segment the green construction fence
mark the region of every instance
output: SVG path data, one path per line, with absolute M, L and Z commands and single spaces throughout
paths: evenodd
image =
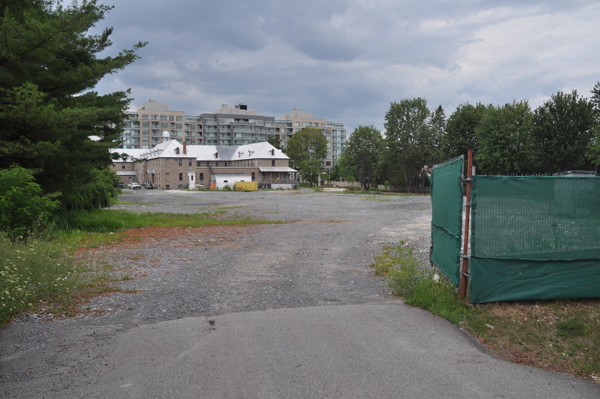
M 572 298 L 600 298 L 600 177 L 532 176 L 521 177 L 476 175 L 472 179 L 471 207 L 470 252 L 469 271 L 470 275 L 469 298 L 474 303 L 501 301 Z M 460 261 L 463 212 L 462 170 L 463 158 L 435 167 L 432 174 L 432 249 L 431 260 L 458 286 L 460 282 Z

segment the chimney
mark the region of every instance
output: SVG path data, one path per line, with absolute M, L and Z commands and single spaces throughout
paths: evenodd
M 185 155 L 187 154 L 186 147 L 186 141 L 183 141 L 183 154 Z

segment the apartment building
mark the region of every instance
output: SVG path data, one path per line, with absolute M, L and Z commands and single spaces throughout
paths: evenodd
M 305 128 L 310 127 L 320 129 L 327 140 L 328 145 L 327 152 L 327 157 L 324 161 L 323 167 L 326 169 L 333 167 L 341 155 L 346 142 L 346 130 L 343 124 L 334 122 L 319 118 L 315 118 L 314 114 L 303 111 L 296 107 L 292 113 L 281 115 L 280 119 L 276 122 L 281 128 L 279 134 L 283 147 L 287 147 L 287 141 L 295 133 Z
M 284 148 L 292 135 L 306 127 L 320 128 L 328 143 L 328 155 L 322 166 L 328 170 L 336 163 L 343 150 L 346 139 L 346 130 L 343 124 L 315 118 L 314 114 L 295 109 L 292 113 L 283 115 L 277 121 L 274 117 L 259 115 L 253 110 L 249 110 L 246 104 L 238 104 L 231 108 L 227 103 L 211 113 L 203 113 L 197 116 L 187 115 L 182 111 L 171 111 L 167 105 L 150 99 L 148 103 L 142 104 L 137 111 L 129 111 L 120 149 L 142 149 L 149 150 L 162 143 L 166 131 L 168 138 L 190 145 L 237 146 L 268 141 L 272 137 L 278 136 Z
M 280 129 L 276 126 L 274 117 L 258 115 L 256 111 L 248 109 L 246 104 L 238 104 L 233 107 L 229 107 L 228 104 L 223 104 L 220 108 L 212 113 L 204 113 L 193 119 L 203 127 L 203 144 L 208 145 L 235 146 L 267 141 L 270 137 L 274 137 Z

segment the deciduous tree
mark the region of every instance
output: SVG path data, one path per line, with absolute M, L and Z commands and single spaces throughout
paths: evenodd
M 480 103 L 474 105 L 467 103 L 458 106 L 454 113 L 449 118 L 446 125 L 446 133 L 443 139 L 443 150 L 445 158 L 451 158 L 463 155 L 467 158 L 468 148 L 477 152 L 477 143 L 476 130 L 486 111 L 487 107 Z
M 478 172 L 485 174 L 501 175 L 510 174 L 527 174 L 532 172 L 531 130 L 533 114 L 527 101 L 513 102 L 513 103 L 495 107 L 489 107 L 476 130 L 476 135 L 478 142 L 478 149 L 474 156 Z
M 578 95 L 577 91 L 573 90 L 571 94 L 559 92 L 535 110 L 533 117 L 532 142 L 535 151 L 534 156 L 536 171 L 540 173 L 549 173 L 573 170 L 590 169 L 592 166 L 590 161 L 585 156 L 587 148 L 592 138 L 597 119 L 593 103 L 587 99 Z
M 357 176 L 363 190 L 369 190 L 370 186 L 375 180 L 377 175 L 379 160 L 383 150 L 383 140 L 380 132 L 372 126 L 358 126 L 354 131 L 347 142 L 343 153 L 343 157 L 348 168 L 354 176 Z
M 390 108 L 385 117 L 385 121 L 387 152 L 386 156 L 388 169 L 393 168 L 387 172 L 391 176 L 395 170 L 403 170 L 404 178 L 408 191 L 412 191 L 418 183 L 420 172 L 424 165 L 431 165 L 440 161 L 441 151 L 440 145 L 441 137 L 440 132 L 433 120 L 434 114 L 428 109 L 426 100 L 422 98 L 413 98 L 391 103 Z
M 312 185 L 317 184 L 322 165 L 322 161 L 327 157 L 327 142 L 321 130 L 314 128 L 305 128 L 292 136 L 287 143 L 286 153 L 290 158 L 295 168 L 297 168 L 301 176 Z

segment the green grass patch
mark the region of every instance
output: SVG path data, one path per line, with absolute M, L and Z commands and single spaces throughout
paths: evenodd
M 122 278 L 116 279 L 110 275 L 114 273 L 114 265 L 109 262 L 89 262 L 84 259 L 76 259 L 75 252 L 79 247 L 93 248 L 112 244 L 123 240 L 125 230 L 150 226 L 165 227 L 198 227 L 214 225 L 237 225 L 282 223 L 275 221 L 263 221 L 235 215 L 227 215 L 223 209 L 213 212 L 190 214 L 148 213 L 104 209 L 87 212 L 72 212 L 60 226 L 48 226 L 43 234 L 31 234 L 28 239 L 11 240 L 4 234 L 0 232 L 0 326 L 5 324 L 21 312 L 39 312 L 71 315 L 75 313 L 77 304 L 81 299 L 107 292 L 122 291 L 110 283 L 131 280 L 132 276 L 125 274 Z
M 395 247 L 385 247 L 382 254 L 376 257 L 372 266 L 376 274 L 384 276 L 393 295 L 403 296 L 405 303 L 425 309 L 456 324 L 465 318 L 468 308 L 460 299 L 449 282 L 444 279 L 424 270 L 419 264 L 418 260 L 414 257 L 412 249 L 403 242 Z
M 363 198 L 363 200 L 370 201 L 383 202 L 387 202 L 392 200 L 390 198 L 386 198 L 380 195 L 368 195 Z
M 60 242 L 34 235 L 25 240 L 13 241 L 8 239 L 5 234 L 0 234 L 0 257 L 1 261 L 0 280 L 0 326 L 5 324 L 22 311 L 42 311 L 50 313 L 72 314 L 74 301 L 85 293 L 112 290 L 107 284 L 105 276 L 95 273 L 90 273 L 86 266 L 76 262 Z
M 402 242 L 396 247 L 385 247 L 372 265 L 376 274 L 384 276 L 392 293 L 403 297 L 405 303 L 425 309 L 458 325 L 475 336 L 495 355 L 506 360 L 541 368 L 563 372 L 600 383 L 600 300 L 573 300 L 539 301 L 481 304 L 470 307 L 460 298 L 451 282 L 443 276 L 438 277 L 420 268 L 409 247 Z

